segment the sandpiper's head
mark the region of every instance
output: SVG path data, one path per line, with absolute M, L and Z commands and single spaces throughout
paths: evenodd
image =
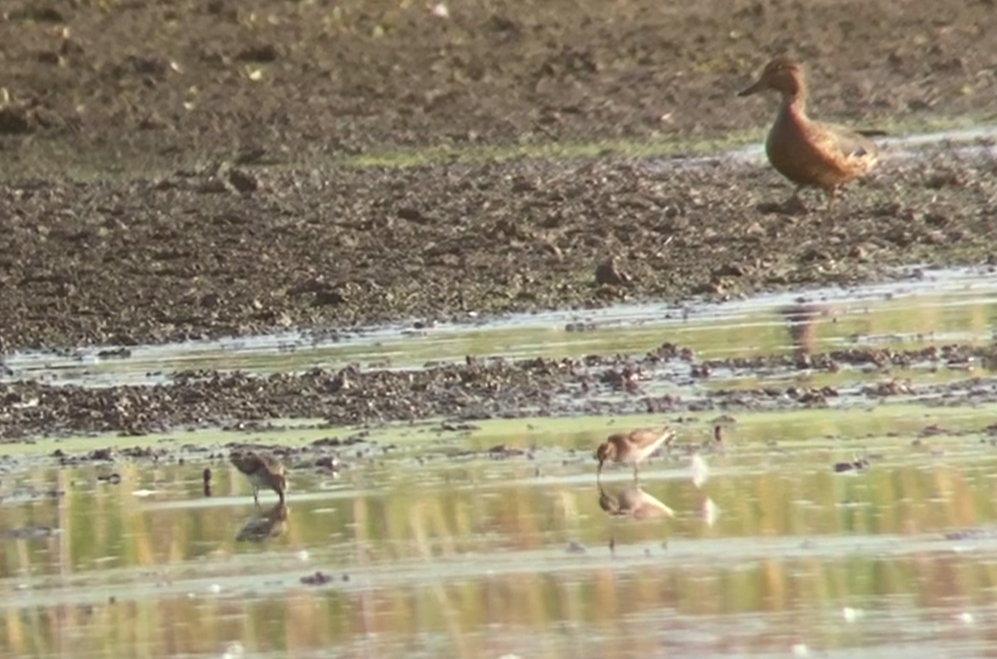
M 601 472 L 603 465 L 607 460 L 612 461 L 616 457 L 617 448 L 614 443 L 607 441 L 599 445 L 594 456 L 599 460 L 599 471 Z
M 237 450 L 231 453 L 229 457 L 230 462 L 238 469 L 243 472 L 247 471 L 250 456 L 254 455 L 250 452 L 245 452 Z
M 803 89 L 803 71 L 800 63 L 787 55 L 779 55 L 772 59 L 765 67 L 760 77 L 754 84 L 738 93 L 738 96 L 746 96 L 766 90 L 775 90 L 786 96 L 792 96 L 798 94 Z

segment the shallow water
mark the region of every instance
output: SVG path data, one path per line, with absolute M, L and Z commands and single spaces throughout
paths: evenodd
M 291 488 L 285 510 L 266 492 L 255 510 L 249 487 L 223 458 L 232 440 L 298 446 L 354 432 L 316 426 L 315 420 L 283 420 L 284 429 L 254 434 L 209 430 L 152 436 L 49 439 L 7 447 L 0 463 L 0 657 L 563 657 L 732 656 L 917 657 L 997 655 L 997 441 L 997 379 L 980 364 L 915 364 L 887 375 L 910 381 L 911 395 L 872 399 L 860 389 L 885 374 L 846 366 L 836 373 L 719 370 L 704 382 L 664 372 L 646 384 L 675 387 L 686 400 L 709 390 L 797 378 L 841 388 L 827 409 L 668 418 L 679 431 L 678 447 L 642 466 L 639 491 L 628 467 L 611 465 L 597 485 L 592 449 L 610 431 L 666 422 L 660 415 L 491 421 L 454 431 L 436 421 L 373 429 L 363 444 L 318 448 L 289 460 Z M 787 318 L 813 308 L 811 350 L 870 345 L 900 348 L 991 343 L 997 335 L 997 278 L 984 269 L 913 270 L 903 282 L 765 296 L 721 304 L 633 305 L 590 311 L 511 316 L 483 323 L 371 329 L 332 341 L 308 333 L 134 349 L 129 359 L 104 359 L 87 350 L 69 357 L 23 353 L 6 361 L 14 376 L 98 386 L 123 382 L 167 382 L 177 368 L 210 368 L 267 371 L 346 366 L 405 368 L 466 355 L 549 356 L 646 352 L 668 341 L 695 349 L 698 359 L 789 353 L 801 339 L 787 330 Z M 106 446 L 165 448 L 163 459 L 124 459 L 59 468 L 54 450 L 73 456 Z M 867 455 L 871 468 L 839 474 L 831 466 Z M 322 452 L 343 462 L 337 473 L 314 466 Z M 724 427 L 723 450 L 710 443 L 715 422 Z M 203 469 L 212 470 L 210 497 L 204 492 Z M 697 459 L 689 447 L 706 445 Z
M 909 159 L 913 157 L 923 157 L 923 148 L 946 146 L 954 153 L 964 157 L 981 156 L 991 156 L 997 154 L 997 125 L 974 125 L 967 127 L 919 133 L 890 135 L 872 138 L 880 150 L 880 161 Z M 764 148 L 760 142 L 725 153 L 724 157 L 735 161 L 746 162 L 757 162 L 765 159 Z M 681 159 L 679 163 L 694 166 L 717 162 L 718 156 L 714 154 L 707 156 L 699 156 Z M 677 162 L 674 159 L 667 161 L 667 167 L 674 167 Z
M 679 306 L 662 303 L 626 304 L 600 309 L 520 314 L 482 320 L 470 317 L 461 323 L 443 323 L 417 330 L 410 326 L 387 326 L 346 333 L 298 330 L 271 335 L 129 348 L 128 358 L 101 356 L 101 352 L 120 348 L 115 346 L 80 349 L 67 356 L 41 352 L 12 353 L 4 359 L 9 373 L 0 376 L 0 382 L 24 379 L 88 386 L 167 383 L 174 372 L 185 369 L 239 370 L 260 373 L 302 371 L 316 367 L 336 369 L 356 363 L 366 368 L 413 368 L 429 362 L 462 361 L 467 354 L 512 357 L 554 357 L 647 352 L 667 341 L 695 350 L 699 359 L 790 352 L 795 345 L 787 327 L 787 314 L 800 313 L 800 307 L 812 307 L 817 327 L 810 349 L 818 351 L 869 344 L 907 348 L 932 344 L 985 342 L 997 335 L 997 279 L 989 268 L 907 269 L 901 281 L 768 294 L 722 303 L 690 303 Z
M 274 495 L 264 493 L 256 513 L 248 487 L 225 461 L 154 465 L 138 461 L 59 469 L 38 458 L 31 469 L 4 475 L 0 511 L 0 656 L 56 657 L 188 656 L 462 656 L 585 657 L 690 656 L 899 656 L 982 656 L 997 652 L 997 503 L 997 451 L 981 430 L 997 407 L 925 410 L 913 405 L 883 404 L 851 416 L 819 411 L 741 416 L 728 433 L 724 450 L 703 454 L 709 478 L 693 483 L 693 457 L 682 448 L 652 460 L 641 470 L 642 510 L 660 500 L 675 516 L 608 516 L 601 503 L 590 449 L 610 428 L 653 419 L 506 420 L 463 433 L 443 432 L 434 424 L 399 427 L 361 448 L 340 449 L 345 466 L 336 476 L 293 460 L 288 512 L 282 521 Z M 613 465 L 601 479 L 605 493 L 615 498 L 633 483 L 629 468 Z M 679 423 L 683 443 L 709 438 L 710 418 Z M 870 452 L 873 465 L 866 471 L 835 474 L 831 464 Z M 526 452 L 499 460 L 487 452 L 499 439 Z M 236 539 L 257 514 L 264 516 L 258 541 Z M 178 447 L 192 439 L 185 434 L 148 443 Z M 211 497 L 203 493 L 202 469 L 213 470 Z M 331 579 L 319 586 L 301 582 L 318 571 Z M 122 478 L 117 485 L 96 479 L 111 469 Z M 928 425 L 946 430 L 924 437 Z

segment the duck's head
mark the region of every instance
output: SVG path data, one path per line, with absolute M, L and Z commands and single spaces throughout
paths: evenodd
M 779 55 L 771 60 L 765 67 L 760 77 L 754 84 L 738 93 L 741 97 L 767 90 L 775 90 L 786 96 L 793 96 L 799 93 L 804 87 L 802 66 L 798 61 L 787 55 Z

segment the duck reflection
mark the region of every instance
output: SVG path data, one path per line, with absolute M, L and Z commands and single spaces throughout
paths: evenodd
M 237 541 L 244 541 L 261 542 L 271 538 L 276 538 L 286 532 L 289 510 L 285 502 L 281 501 L 266 511 L 257 510 L 251 518 L 245 523 L 236 536 Z
M 779 313 L 785 318 L 787 328 L 797 359 L 804 360 L 815 353 L 816 341 L 816 321 L 827 310 L 820 306 L 802 303 L 798 303 L 780 309 Z
M 674 517 L 674 511 L 653 496 L 645 492 L 636 484 L 631 484 L 618 490 L 615 495 L 608 493 L 600 483 L 599 486 L 599 505 L 609 516 L 628 516 L 638 519 L 645 519 L 668 518 Z

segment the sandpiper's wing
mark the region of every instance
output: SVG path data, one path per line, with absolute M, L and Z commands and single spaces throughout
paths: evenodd
M 262 472 L 268 472 L 276 474 L 284 474 L 284 469 L 283 464 L 278 460 L 267 454 L 262 454 L 251 451 L 237 451 L 230 454 L 230 461 L 242 472 L 250 475 Z
M 635 430 L 627 436 L 628 442 L 638 449 L 643 450 L 666 443 L 670 443 L 675 435 L 674 431 L 669 428 L 662 429 L 641 429 Z
M 280 460 L 269 454 L 258 455 L 263 467 L 272 473 L 284 474 L 284 466 Z

